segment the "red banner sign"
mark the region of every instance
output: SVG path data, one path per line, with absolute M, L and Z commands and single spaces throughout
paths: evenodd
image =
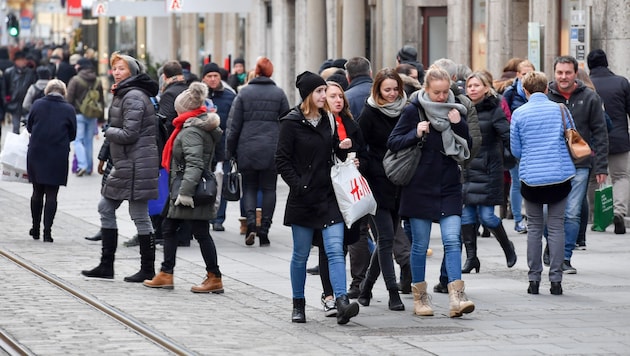
M 81 17 L 82 15 L 82 7 L 81 0 L 67 0 L 66 8 L 67 10 L 67 15 L 70 16 L 76 16 Z

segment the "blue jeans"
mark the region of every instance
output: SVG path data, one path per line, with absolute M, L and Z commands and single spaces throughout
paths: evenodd
M 494 214 L 494 206 L 470 205 L 464 205 L 462 213 L 461 221 L 462 225 L 471 224 L 475 224 L 479 221 L 480 223 L 488 228 L 494 229 L 501 223 L 501 219 Z
M 572 252 L 575 247 L 580 226 L 582 206 L 584 197 L 587 191 L 590 169 L 588 168 L 577 168 L 575 177 L 571 181 L 572 188 L 567 198 L 564 226 L 565 228 L 565 244 L 564 259 L 570 261 L 572 256 Z
M 461 217 L 457 215 L 442 217 L 439 221 L 443 243 L 446 269 L 448 277 L 448 283 L 461 279 L 461 245 L 460 241 L 461 223 Z M 429 244 L 432 221 L 427 219 L 409 218 L 412 235 L 412 243 L 410 260 L 411 264 L 412 278 L 412 283 L 416 283 L 425 281 L 426 262 L 426 252 Z
M 522 215 L 521 211 L 522 205 L 522 196 L 520 191 L 521 185 L 519 174 L 519 165 L 517 164 L 516 166 L 509 170 L 511 178 L 510 201 L 511 209 L 513 217 L 515 222 L 520 222 L 522 219 Z
M 76 114 L 77 128 L 76 137 L 74 141 L 74 149 L 76 157 L 77 157 L 78 169 L 84 169 L 90 173 L 93 171 L 93 138 L 96 132 L 97 119 L 93 118 L 88 118 L 81 114 Z
M 346 285 L 346 278 L 345 257 L 343 248 L 344 232 L 344 223 L 337 223 L 321 230 L 325 249 L 328 260 L 330 279 L 334 292 L 336 298 L 347 294 Z M 315 229 L 292 224 L 293 252 L 290 264 L 290 275 L 292 287 L 293 299 L 299 299 L 304 298 L 304 292 L 306 276 L 306 266 L 312 244 L 312 240 Z
M 258 196 L 262 194 L 262 215 L 260 232 L 263 234 L 268 234 L 271 225 L 276 203 L 277 172 L 275 170 L 242 170 L 242 182 L 243 196 L 241 200 L 246 213 L 247 225 L 256 224 L 256 210 L 258 206 Z

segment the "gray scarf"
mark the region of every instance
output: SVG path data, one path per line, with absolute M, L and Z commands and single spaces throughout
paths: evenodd
M 375 101 L 371 94 L 367 101 L 368 105 L 377 109 L 387 116 L 392 118 L 400 116 L 401 113 L 407 103 L 407 96 L 403 91 L 403 96 L 398 98 L 396 101 L 382 105 L 378 105 Z
M 451 124 L 448 118 L 448 112 L 453 108 L 459 111 L 464 116 L 467 112 L 467 108 L 463 105 L 455 102 L 455 98 L 453 92 L 449 90 L 449 95 L 446 103 L 431 101 L 424 89 L 421 89 L 418 95 L 418 101 L 422 106 L 430 122 L 432 127 L 441 132 L 443 144 L 444 154 L 452 157 L 458 162 L 462 162 L 470 157 L 470 149 L 469 151 L 467 140 L 456 134 L 452 131 Z

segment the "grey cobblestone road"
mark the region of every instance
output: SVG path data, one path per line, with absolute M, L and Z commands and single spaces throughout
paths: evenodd
M 591 355 L 630 354 L 630 247 L 628 235 L 587 232 L 587 251 L 575 251 L 573 265 L 579 270 L 577 275 L 564 275 L 564 296 L 550 296 L 545 270 L 539 296 L 528 295 L 525 236 L 513 233 L 513 220 L 505 220 L 505 226 L 515 244 L 519 259 L 514 268 L 508 270 L 498 243 L 493 239 L 479 239 L 480 274 L 464 275 L 468 297 L 476 303 L 476 310 L 462 318 L 448 318 L 448 299 L 446 295 L 432 293 L 436 316 L 425 318 L 412 316 L 412 295 L 402 295 L 407 311 L 394 312 L 387 310 L 387 292 L 381 279 L 374 288 L 374 301 L 346 326 L 338 326 L 333 319 L 324 317 L 319 300 L 321 287 L 318 276 L 307 277 L 307 324 L 290 323 L 291 300 L 289 269 L 291 250 L 290 229 L 281 225 L 287 188 L 279 181 L 278 207 L 270 234 L 271 248 L 247 247 L 238 233 L 238 204 L 229 203 L 225 232 L 211 232 L 217 246 L 226 292 L 221 295 L 199 295 L 189 292 L 190 286 L 201 281 L 205 273 L 197 243 L 179 249 L 175 277 L 175 290 L 155 290 L 123 282 L 121 278 L 135 272 L 139 265 L 138 249 L 122 247 L 122 242 L 133 235 L 135 230 L 124 205 L 119 211 L 120 238 L 113 282 L 87 281 L 79 275 L 80 270 L 96 266 L 100 253 L 100 244 L 86 241 L 83 237 L 93 234 L 98 228 L 96 205 L 99 197 L 100 175 L 80 177 L 70 176 L 68 187 L 60 188 L 58 213 L 53 228 L 53 245 L 33 240 L 27 235 L 30 224 L 29 199 L 32 187 L 26 184 L 0 182 L 0 249 L 9 252 L 125 313 L 199 354 L 276 355 L 284 354 L 431 355 L 491 354 L 502 355 Z M 116 321 L 0 256 L 0 327 L 37 355 L 109 354 L 156 355 L 167 352 Z M 438 230 L 435 226 L 430 241 L 435 254 L 428 259 L 427 280 L 431 286 L 437 281 L 442 250 Z M 162 248 L 157 248 L 156 268 L 162 260 Z M 314 248 L 308 266 L 316 264 L 316 252 Z

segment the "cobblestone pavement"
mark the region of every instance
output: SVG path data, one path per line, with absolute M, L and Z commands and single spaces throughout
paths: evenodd
M 225 232 L 211 232 L 217 246 L 226 294 L 192 294 L 189 287 L 203 280 L 205 272 L 197 243 L 179 249 L 175 277 L 175 289 L 171 291 L 151 289 L 123 282 L 123 277 L 135 273 L 139 265 L 138 247 L 124 248 L 121 243 L 134 234 L 135 229 L 124 206 L 119 209 L 120 236 L 113 282 L 87 281 L 80 276 L 80 270 L 95 267 L 100 255 L 100 244 L 82 239 L 98 230 L 96 206 L 99 197 L 100 175 L 79 177 L 71 176 L 67 187 L 60 188 L 58 213 L 53 228 L 54 244 L 47 244 L 29 238 L 30 218 L 29 201 L 31 186 L 26 184 L 0 182 L 0 249 L 9 252 L 121 311 L 199 354 L 279 355 L 284 354 L 430 355 L 493 354 L 499 355 L 628 354 L 630 343 L 630 272 L 630 250 L 627 235 L 587 232 L 587 251 L 575 251 L 572 264 L 579 270 L 577 275 L 564 275 L 564 296 L 551 296 L 545 270 L 540 295 L 528 295 L 525 235 L 513 233 L 513 220 L 504 220 L 505 225 L 520 257 L 514 268 L 506 269 L 504 255 L 495 239 L 478 238 L 481 273 L 464 275 L 467 294 L 476 304 L 476 311 L 461 318 L 448 318 L 448 296 L 431 292 L 436 316 L 420 318 L 412 315 L 413 301 L 411 295 L 402 295 L 407 311 L 395 312 L 387 310 L 387 292 L 381 278 L 374 287 L 374 301 L 346 326 L 337 325 L 334 319 L 324 317 L 320 304 L 321 284 L 317 276 L 307 276 L 307 324 L 290 323 L 291 299 L 289 264 L 291 252 L 290 229 L 281 225 L 287 193 L 285 183 L 278 182 L 278 205 L 270 233 L 271 247 L 245 246 L 243 236 L 238 234 L 238 203 L 229 203 Z M 168 353 L 128 328 L 0 256 L 0 327 L 37 355 L 112 354 L 155 355 Z M 431 239 L 434 255 L 427 261 L 427 281 L 431 286 L 437 281 L 442 250 L 438 227 L 434 226 Z M 313 248 L 308 266 L 317 264 L 317 251 Z M 156 268 L 162 260 L 162 250 L 159 246 L 156 256 Z

